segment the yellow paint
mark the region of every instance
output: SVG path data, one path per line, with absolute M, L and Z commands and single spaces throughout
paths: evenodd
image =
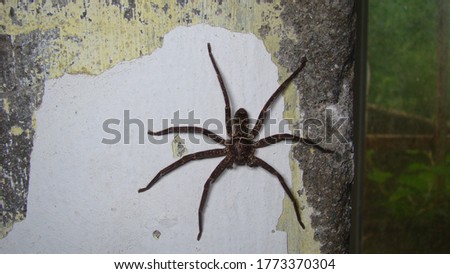
M 22 134 L 24 132 L 22 128 L 18 126 L 13 126 L 11 129 L 11 134 L 14 136 L 18 136 Z
M 12 230 L 13 226 L 14 223 L 12 222 L 7 222 L 4 226 L 3 224 L 1 228 L 0 226 L 0 239 L 2 239 L 6 237 L 11 230 Z
M 0 34 L 19 35 L 39 30 L 43 32 L 55 29 L 59 31 L 58 39 L 49 41 L 51 44 L 44 56 L 38 56 L 39 62 L 45 63 L 49 69 L 47 78 L 56 78 L 66 73 L 75 74 L 88 74 L 97 75 L 123 61 L 135 59 L 150 54 L 162 45 L 165 34 L 180 25 L 188 26 L 202 23 L 225 28 L 231 31 L 253 34 L 263 41 L 268 52 L 273 56 L 279 51 L 281 38 L 281 33 L 291 39 L 297 40 L 290 30 L 285 28 L 280 18 L 281 10 L 280 0 L 276 0 L 271 3 L 258 3 L 254 0 L 242 1 L 223 1 L 220 6 L 217 1 L 189 1 L 183 6 L 177 5 L 176 0 L 137 0 L 133 18 L 129 20 L 124 17 L 124 10 L 128 8 L 128 1 L 120 1 L 123 7 L 104 3 L 113 1 L 69 1 L 65 7 L 54 6 L 52 1 L 37 0 L 31 3 L 27 1 L 12 0 L 0 5 Z M 308 215 L 313 211 L 307 204 L 306 199 L 303 195 L 298 202 L 306 208 L 302 212 L 307 231 L 299 231 L 290 202 L 285 199 L 283 212 L 278 228 L 288 232 L 288 252 L 318 252 L 318 244 L 313 238 Z M 292 177 L 294 189 L 302 189 L 302 184 L 297 162 L 291 159 Z M 292 86 L 285 93 L 285 102 L 296 107 L 298 99 L 295 90 Z M 294 107 L 284 113 L 285 118 L 299 119 L 298 112 Z M 277 59 L 273 57 L 273 62 L 281 69 L 280 78 L 285 79 L 288 73 L 280 67 Z M 265 37 L 261 37 L 259 30 L 266 25 L 271 27 Z M 23 129 L 16 126 L 10 130 L 13 135 L 23 134 Z M 3 108 L 9 113 L 9 101 L 4 101 Z M 32 127 L 36 128 L 36 120 L 33 115 Z M 14 17 L 9 16 L 13 8 Z
M 26 138 L 29 139 L 31 138 L 31 133 L 30 129 L 26 129 L 25 131 L 26 135 Z
M 226 28 L 232 31 L 253 33 L 260 38 L 259 29 L 264 25 L 270 25 L 271 30 L 263 40 L 268 50 L 272 54 L 278 50 L 280 38 L 278 35 L 283 27 L 280 17 L 279 3 L 264 3 L 258 4 L 254 1 L 223 1 L 221 5 L 214 1 L 207 2 L 201 1 L 189 1 L 183 6 L 177 5 L 176 0 L 165 1 L 161 0 L 148 1 L 144 0 L 137 0 L 134 12 L 134 19 L 129 20 L 124 17 L 124 11 L 128 6 L 128 1 L 120 1 L 123 6 L 122 10 L 114 5 L 104 3 L 112 1 L 89 1 L 84 8 L 83 1 L 68 1 L 67 5 L 63 7 L 53 6 L 52 1 L 35 1 L 31 3 L 26 3 L 27 9 L 23 8 L 24 4 L 16 0 L 5 3 L 0 10 L 1 25 L 5 27 L 0 33 L 14 35 L 25 34 L 35 30 L 46 31 L 54 29 L 59 29 L 60 38 L 52 42 L 46 62 L 49 66 L 50 78 L 59 77 L 65 73 L 76 74 L 90 74 L 97 75 L 123 61 L 135 59 L 149 54 L 162 45 L 164 35 L 176 27 L 182 25 L 193 25 L 203 23 Z M 12 8 L 14 12 L 14 20 L 10 15 Z M 81 20 L 82 14 L 86 14 L 85 18 Z M 167 11 L 162 9 L 167 4 Z M 18 21 L 22 24 L 13 24 Z
M 35 129 L 36 129 L 36 127 L 37 123 L 35 114 L 33 112 L 32 121 L 32 128 Z
M 3 109 L 5 110 L 6 114 L 9 114 L 10 112 L 10 107 L 8 98 L 4 98 L 3 101 Z
M 185 144 L 185 140 L 182 138 L 181 138 L 179 134 L 176 134 L 172 142 L 172 149 L 173 157 L 175 158 L 179 158 L 183 156 L 187 153 L 187 149 Z

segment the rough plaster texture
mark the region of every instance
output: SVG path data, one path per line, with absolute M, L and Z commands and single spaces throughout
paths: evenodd
M 284 11 L 281 16 L 284 22 L 298 34 L 297 39 L 283 38 L 280 44 L 282 54 L 277 56 L 284 67 L 291 68 L 295 67 L 294 57 L 304 53 L 310 61 L 303 74 L 295 80 L 299 87 L 299 94 L 300 124 L 310 118 L 320 119 L 324 125 L 317 127 L 313 126 L 309 129 L 313 136 L 321 136 L 325 138 L 329 136 L 324 145 L 336 152 L 332 154 L 316 153 L 312 155 L 309 148 L 304 146 L 296 146 L 294 150 L 294 158 L 298 161 L 303 172 L 303 180 L 308 203 L 315 209 L 312 215 L 312 223 L 315 230 L 315 239 L 321 243 L 321 253 L 343 253 L 348 252 L 351 207 L 350 193 L 353 180 L 353 153 L 352 144 L 353 78 L 355 26 L 356 13 L 353 1 L 325 1 L 327 8 L 319 9 L 316 1 L 301 1 L 302 4 L 293 4 L 287 1 Z M 339 125 L 339 132 L 343 138 L 330 137 L 333 130 L 333 125 Z M 331 114 L 327 119 L 325 109 L 332 110 Z M 302 247 L 292 247 L 291 251 L 299 251 Z M 287 241 L 296 245 L 298 241 Z M 290 235 L 296 238 L 294 230 Z
M 18 35 L 14 37 L 9 35 L 0 35 L 0 52 L 2 77 L 0 77 L 1 96 L 0 125 L 0 134 L 2 157 L 0 163 L 1 185 L 0 206 L 2 213 L 2 228 L 0 228 L 0 238 L 4 237 L 11 228 L 14 222 L 25 218 L 27 205 L 26 200 L 28 188 L 30 154 L 32 150 L 34 131 L 34 112 L 41 102 L 44 89 L 45 69 L 45 62 L 39 62 L 48 56 L 47 46 L 58 36 L 56 31 L 42 32 L 34 31 L 26 35 Z
M 351 141 L 351 108 L 354 25 L 355 17 L 352 0 L 292 1 L 156 1 L 8 1 L 0 2 L 0 47 L 1 69 L 0 86 L 2 103 L 0 108 L 2 161 L 1 170 L 1 201 L 2 221 L 1 236 L 5 236 L 15 221 L 22 220 L 27 213 L 27 198 L 31 153 L 36 122 L 33 115 L 41 100 L 44 88 L 44 80 L 59 77 L 65 73 L 99 74 L 125 60 L 131 60 L 149 54 L 162 45 L 166 33 L 180 25 L 189 26 L 201 23 L 223 27 L 236 32 L 252 33 L 261 40 L 278 68 L 281 80 L 286 77 L 288 70 L 294 69 L 299 56 L 306 55 L 309 61 L 304 73 L 296 79 L 297 90 L 292 86 L 285 94 L 285 117 L 296 119 L 295 129 L 301 127 L 301 122 L 310 117 L 323 117 L 325 108 L 331 106 L 336 117 L 349 117 L 349 121 L 340 128 L 347 140 Z M 288 232 L 288 252 L 346 252 L 348 247 L 349 217 L 349 191 L 353 176 L 353 166 L 351 142 L 343 145 L 336 141 L 328 147 L 338 151 L 333 155 L 320 155 L 307 149 L 294 148 L 294 159 L 291 163 L 293 187 L 299 190 L 301 205 L 312 205 L 302 209 L 307 218 L 312 215 L 312 228 L 300 233 L 292 215 L 290 203 L 285 199 L 283 212 L 277 228 Z

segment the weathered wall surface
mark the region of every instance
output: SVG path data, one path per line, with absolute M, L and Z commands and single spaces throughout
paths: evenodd
M 199 136 L 183 134 L 154 138 L 163 142 L 149 141 L 145 133 L 152 122 L 154 130 L 166 127 L 164 119 L 171 125 L 176 116 L 186 119 L 192 115 L 191 121 L 200 126 L 206 126 L 207 121 L 216 122 L 210 127 L 223 136 L 224 103 L 217 79 L 208 57 L 206 43 L 210 42 L 222 70 L 235 109 L 242 106 L 254 117 L 278 84 L 278 71 L 261 41 L 253 35 L 233 32 L 203 24 L 190 27 L 178 27 L 166 34 L 163 46 L 148 56 L 119 64 L 97 76 L 67 74 L 59 78 L 45 81 L 45 90 L 41 106 L 35 113 L 36 125 L 31 162 L 27 217 L 24 221 L 15 225 L 0 247 L 0 252 L 62 252 L 181 253 L 286 253 L 286 233 L 275 228 L 282 209 L 283 191 L 275 177 L 260 169 L 238 167 L 226 171 L 211 189 L 205 213 L 205 227 L 201 241 L 195 240 L 198 232 L 197 214 L 204 182 L 218 163 L 219 158 L 192 162 L 165 176 L 149 191 L 138 194 L 137 190 L 145 186 L 157 172 L 177 159 L 178 146 L 173 147 L 175 139 L 183 140 L 188 153 L 217 148 Z M 258 156 L 271 163 L 289 180 L 289 145 L 280 144 L 258 152 Z M 271 117 L 281 119 L 283 111 L 283 101 L 279 100 L 272 108 Z M 308 241 L 314 242 L 312 233 Z
M 151 54 L 162 45 L 166 34 L 178 26 L 190 26 L 203 23 L 228 29 L 235 32 L 251 33 L 262 40 L 273 61 L 279 68 L 281 80 L 296 67 L 300 56 L 306 55 L 309 63 L 301 76 L 296 79 L 297 89 L 289 89 L 285 95 L 285 117 L 294 118 L 300 123 L 307 117 L 324 117 L 324 108 L 332 106 L 335 117 L 350 117 L 339 129 L 350 143 L 351 137 L 351 83 L 352 79 L 354 27 L 353 1 L 317 1 L 244 1 L 237 3 L 225 1 L 210 2 L 190 1 L 36 1 L 32 3 L 11 1 L 1 3 L 0 18 L 1 68 L 0 83 L 2 106 L 0 110 L 2 159 L 1 166 L 1 184 L 2 236 L 6 236 L 16 221 L 24 220 L 27 210 L 27 197 L 30 169 L 30 159 L 36 122 L 33 116 L 42 99 L 45 80 L 59 77 L 65 74 L 88 74 L 97 75 L 123 61 Z M 335 139 L 333 144 L 325 145 L 337 153 L 324 155 L 300 146 L 295 147 L 291 164 L 293 172 L 293 188 L 299 191 L 301 204 L 305 205 L 303 214 L 311 226 L 305 231 L 299 231 L 289 203 L 285 202 L 284 210 L 277 229 L 288 231 L 288 251 L 293 252 L 347 252 L 346 244 L 349 230 L 349 198 L 353 172 L 351 143 L 343 144 Z
M 352 1 L 332 1 L 325 1 L 325 8 L 318 7 L 318 3 L 314 1 L 302 1 L 298 4 L 287 3 L 281 16 L 283 22 L 297 34 L 295 39 L 288 37 L 283 37 L 280 43 L 280 51 L 285 53 L 279 56 L 279 62 L 284 67 L 291 68 L 296 66 L 292 62 L 296 57 L 304 52 L 311 62 L 302 75 L 295 80 L 299 87 L 299 97 L 300 121 L 304 122 L 311 118 L 318 119 L 324 123 L 317 126 L 313 124 L 310 130 L 312 136 L 321 136 L 324 140 L 324 146 L 336 152 L 332 154 L 311 153 L 310 148 L 303 146 L 296 146 L 293 153 L 294 158 L 300 163 L 299 167 L 303 170 L 303 182 L 307 198 L 307 203 L 315 209 L 311 214 L 315 237 L 321 244 L 320 250 L 324 253 L 340 253 L 348 251 L 351 207 L 350 209 L 350 193 L 353 176 L 352 125 L 352 113 L 353 83 L 355 10 Z M 298 241 L 288 241 L 290 251 L 296 251 L 303 250 Z M 294 237 L 296 230 L 289 234 Z M 340 134 L 335 134 L 337 128 Z

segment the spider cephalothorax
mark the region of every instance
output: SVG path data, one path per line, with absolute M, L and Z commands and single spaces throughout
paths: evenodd
M 297 219 L 302 228 L 305 228 L 300 216 L 297 201 L 279 172 L 275 170 L 272 166 L 261 159 L 255 156 L 256 149 L 260 148 L 283 141 L 293 141 L 315 146 L 320 150 L 324 152 L 331 152 L 322 148 L 316 143 L 309 139 L 296 136 L 289 134 L 277 134 L 255 141 L 263 124 L 268 110 L 273 101 L 280 95 L 292 80 L 304 67 L 306 63 L 306 58 L 302 58 L 300 67 L 291 74 L 278 88 L 265 104 L 259 115 L 253 128 L 250 128 L 248 113 L 245 109 L 241 108 L 237 110 L 233 119 L 231 117 L 231 108 L 229 98 L 222 77 L 212 53 L 210 44 L 208 43 L 208 50 L 211 61 L 216 73 L 225 101 L 225 116 L 227 139 L 225 140 L 220 136 L 206 129 L 193 126 L 183 126 L 173 127 L 157 132 L 148 131 L 148 134 L 159 136 L 171 133 L 199 133 L 207 136 L 217 143 L 225 146 L 225 148 L 202 151 L 186 155 L 180 159 L 163 169 L 155 176 L 145 188 L 138 189 L 140 193 L 149 190 L 160 178 L 181 166 L 193 160 L 220 157 L 225 157 L 214 170 L 205 183 L 198 214 L 199 230 L 197 240 L 200 240 L 203 229 L 203 213 L 210 187 L 225 169 L 233 167 L 233 164 L 242 165 L 247 165 L 251 167 L 260 167 L 277 177 L 285 191 L 293 203 Z

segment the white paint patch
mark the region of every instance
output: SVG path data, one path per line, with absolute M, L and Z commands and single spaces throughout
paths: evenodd
M 118 66 L 98 76 L 66 75 L 58 79 L 47 81 L 43 103 L 36 115 L 37 125 L 32 157 L 27 219 L 14 226 L 13 231 L 0 242 L 0 253 L 248 253 L 286 253 L 286 233 L 274 231 L 282 209 L 283 189 L 275 177 L 263 170 L 241 167 L 226 171 L 212 187 L 206 208 L 203 238 L 198 242 L 196 238 L 198 231 L 197 214 L 204 183 L 221 158 L 191 162 L 164 177 L 148 192 L 138 194 L 137 190 L 147 184 L 158 171 L 176 160 L 172 155 L 171 144 L 174 136 L 170 134 L 165 144 L 152 144 L 147 139 L 147 119 L 153 119 L 155 131 L 163 128 L 162 119 L 173 118 L 176 110 L 184 119 L 192 109 L 202 123 L 210 117 L 224 121 L 224 101 L 216 76 L 208 56 L 206 44 L 210 42 L 228 88 L 234 110 L 244 106 L 254 118 L 277 86 L 277 69 L 261 42 L 252 35 L 233 33 L 223 29 L 199 25 L 191 28 L 179 27 L 165 36 L 163 47 L 151 55 Z M 111 118 L 120 120 L 120 125 L 109 126 L 124 135 L 124 110 L 130 110 L 130 117 L 144 122 L 144 144 L 139 144 L 138 125 L 131 125 L 130 144 L 119 143 L 110 145 L 102 144 L 102 138 L 111 139 L 115 137 L 102 129 L 104 121 Z M 288 157 L 289 145 L 279 144 L 261 151 L 257 154 L 280 171 L 289 183 L 291 177 Z M 190 136 L 183 134 L 189 153 L 221 146 L 208 144 L 200 137 L 201 146 L 188 141 Z M 282 97 L 273 105 L 272 117 L 282 118 L 283 102 Z

